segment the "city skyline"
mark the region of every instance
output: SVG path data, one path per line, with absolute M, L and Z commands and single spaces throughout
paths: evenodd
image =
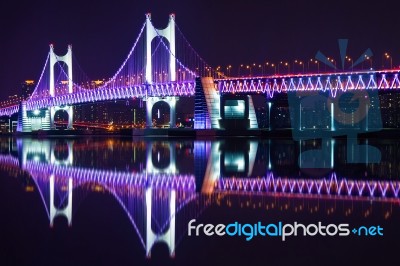
M 219 1 L 210 5 L 203 1 L 197 4 L 177 1 L 168 4 L 160 1 L 152 1 L 145 3 L 119 3 L 103 1 L 93 4 L 78 4 L 73 1 L 62 7 L 41 1 L 40 3 L 20 3 L 5 9 L 11 11 L 1 18 L 3 24 L 13 25 L 2 29 L 3 36 L 8 36 L 2 44 L 4 67 L 0 73 L 1 99 L 5 99 L 15 91 L 23 80 L 29 79 L 38 80 L 50 43 L 54 43 L 56 53 L 65 54 L 68 43 L 73 45 L 74 65 L 83 69 L 92 80 L 112 76 L 126 56 L 145 18 L 144 13 L 152 12 L 152 20 L 156 27 L 161 28 L 168 22 L 168 13 L 175 13 L 177 24 L 191 44 L 204 60 L 212 66 L 222 66 L 259 63 L 269 60 L 273 62 L 301 60 L 307 60 L 315 56 L 316 51 L 321 50 L 327 55 L 339 60 L 338 38 L 349 38 L 348 54 L 353 57 L 357 57 L 369 47 L 374 52 L 373 66 L 377 68 L 385 62 L 384 53 L 389 52 L 394 63 L 398 61 L 397 56 L 400 45 L 392 31 L 398 22 L 391 19 L 395 11 L 387 4 L 381 3 L 382 13 L 367 5 L 361 6 L 356 3 L 347 2 L 323 3 L 316 4 L 302 2 L 293 4 L 264 2 L 252 6 L 247 3 L 229 3 L 225 1 Z M 207 14 L 207 20 L 202 19 Z M 16 52 L 9 53 L 10 49 Z

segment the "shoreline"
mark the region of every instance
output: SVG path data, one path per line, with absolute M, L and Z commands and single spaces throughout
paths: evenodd
M 52 137 L 75 137 L 79 136 L 88 137 L 129 137 L 164 137 L 175 138 L 179 137 L 200 139 L 203 138 L 245 137 L 256 138 L 293 138 L 292 131 L 290 128 L 273 130 L 263 129 L 223 130 L 214 129 L 198 130 L 190 129 L 186 128 L 182 129 L 177 128 L 175 129 L 135 129 L 123 130 L 116 132 L 93 131 L 79 130 L 58 130 L 40 131 L 28 132 L 0 133 L 0 137 L 37 137 L 41 138 Z M 357 133 L 357 137 L 362 139 L 369 138 L 398 138 L 400 135 L 400 129 L 383 129 L 379 131 Z M 347 138 L 347 135 L 345 135 L 332 137 L 335 139 Z M 320 139 L 316 134 L 315 139 Z

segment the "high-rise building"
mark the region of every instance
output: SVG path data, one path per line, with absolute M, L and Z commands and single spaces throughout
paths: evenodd
M 32 80 L 25 80 L 21 85 L 21 95 L 24 100 L 28 99 L 32 94 L 35 88 L 35 82 Z
M 400 95 L 399 93 L 388 91 L 390 92 L 384 91 L 386 92 L 380 92 L 379 99 L 380 97 L 380 110 L 382 123 L 384 128 L 399 128 L 400 126 Z M 377 118 L 373 118 L 376 119 L 380 119 L 379 117 Z M 375 103 L 370 103 L 373 104 Z

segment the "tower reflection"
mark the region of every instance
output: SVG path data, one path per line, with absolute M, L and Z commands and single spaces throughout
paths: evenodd
M 314 168 L 303 171 L 296 167 L 298 162 L 304 162 L 304 158 L 298 158 L 303 151 L 325 143 L 298 143 L 285 140 L 273 141 L 261 141 L 244 139 L 167 141 L 161 140 L 139 140 L 135 141 L 106 139 L 61 139 L 47 140 L 23 138 L 1 142 L 0 167 L 8 172 L 23 171 L 30 175 L 26 185 L 33 186 L 40 195 L 49 220 L 50 227 L 57 226 L 54 221 L 58 217 L 65 217 L 70 227 L 80 205 L 88 193 L 106 192 L 112 195 L 124 211 L 137 234 L 147 256 L 151 257 L 153 247 L 159 243 L 164 243 L 168 248 L 170 257 L 175 257 L 177 247 L 186 234 L 187 222 L 198 217 L 209 207 L 246 208 L 265 210 L 278 210 L 297 213 L 302 212 L 331 214 L 338 211 L 347 216 L 356 213 L 366 217 L 371 213 L 373 204 L 358 206 L 359 202 L 378 202 L 384 205 L 384 219 L 390 218 L 394 208 L 399 206 L 400 181 L 393 179 L 383 179 L 373 165 L 359 165 L 346 177 L 340 174 L 341 170 L 334 167 L 344 165 L 341 154 L 345 153 L 336 142 L 329 143 L 329 152 L 335 151 L 328 163 L 333 167 L 321 172 Z M 379 148 L 386 150 L 384 142 Z M 325 201 L 323 208 L 320 200 Z M 312 175 L 306 175 L 311 171 Z M 356 176 L 361 172 L 362 176 Z

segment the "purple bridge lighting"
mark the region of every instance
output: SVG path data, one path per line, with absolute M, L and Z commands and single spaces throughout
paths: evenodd
M 261 94 L 271 99 L 278 93 L 318 91 L 329 92 L 330 97 L 336 97 L 338 92 L 369 90 L 396 90 L 400 88 L 399 74 L 400 70 L 358 71 L 308 74 L 257 76 L 242 78 L 231 78 L 212 68 L 197 54 L 176 24 L 174 14 L 170 14 L 168 27 L 159 30 L 153 26 L 150 14 L 146 14 L 146 18 L 132 47 L 122 64 L 111 78 L 93 83 L 81 69 L 72 67 L 73 57 L 71 44 L 66 55 L 60 56 L 55 54 L 52 44 L 38 82 L 30 98 L 20 103 L 0 108 L 0 116 L 10 116 L 18 112 L 18 124 L 17 131 L 24 132 L 55 129 L 54 116 L 59 109 L 68 113 L 68 128 L 73 129 L 73 106 L 81 103 L 122 100 L 139 98 L 146 102 L 146 127 L 153 127 L 151 115 L 154 104 L 160 101 L 166 102 L 170 107 L 170 128 L 176 127 L 175 114 L 176 102 L 181 97 L 195 97 L 194 109 L 195 113 L 195 129 L 224 128 L 224 114 L 220 107 L 221 103 L 225 105 L 224 95 L 235 95 L 241 94 L 248 97 L 245 104 L 248 110 L 249 128 L 258 128 L 253 105 L 250 95 Z

